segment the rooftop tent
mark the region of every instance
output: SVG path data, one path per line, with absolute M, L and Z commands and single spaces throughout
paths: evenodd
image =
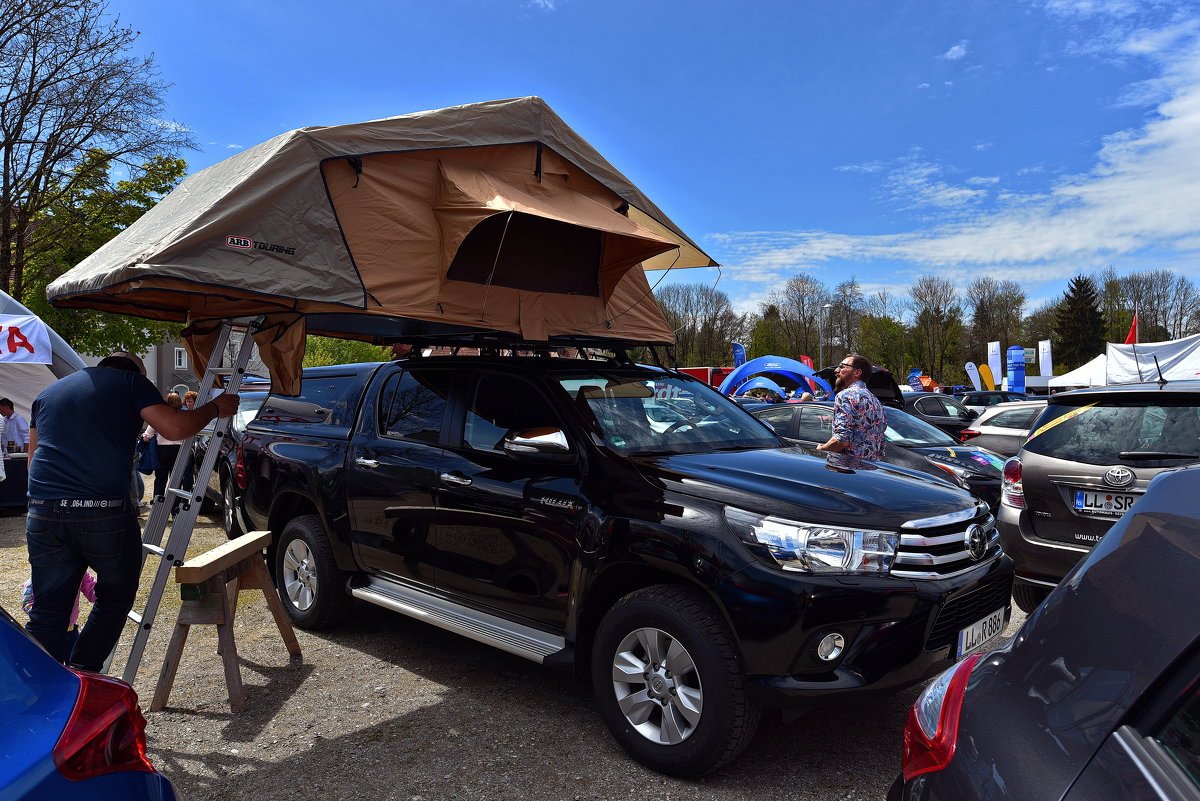
M 716 265 L 667 216 L 535 96 L 461 106 L 348 125 L 305 128 L 285 133 L 191 176 L 139 220 L 47 288 L 51 303 L 191 323 L 186 339 L 200 363 L 206 362 L 216 321 L 267 315 L 256 339 L 278 389 L 296 390 L 305 332 L 387 343 L 422 337 L 492 332 L 525 341 L 597 339 L 670 345 L 675 337 L 652 295 L 644 271 Z

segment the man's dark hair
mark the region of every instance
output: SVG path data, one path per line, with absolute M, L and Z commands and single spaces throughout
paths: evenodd
M 14 405 L 11 399 L 5 398 L 0 398 L 0 406 L 6 406 L 13 407 Z
M 861 380 L 865 381 L 873 374 L 873 365 L 866 357 L 855 354 L 849 354 L 844 358 L 849 360 L 853 365 L 854 369 L 861 371 Z
M 129 371 L 140 374 L 140 371 L 135 363 L 125 357 L 117 356 L 108 356 L 101 360 L 96 366 Z

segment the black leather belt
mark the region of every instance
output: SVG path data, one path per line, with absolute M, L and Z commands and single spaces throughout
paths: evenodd
M 56 499 L 29 499 L 29 505 L 35 505 L 50 506 L 58 508 L 118 508 L 130 503 L 128 498 L 120 497 L 118 498 L 78 498 Z

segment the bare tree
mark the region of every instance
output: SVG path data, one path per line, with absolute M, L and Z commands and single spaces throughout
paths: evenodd
M 967 287 L 965 293 L 965 303 L 970 326 L 966 344 L 968 352 L 974 355 L 986 354 L 987 342 L 1000 341 L 1003 347 L 1018 344 L 1026 299 L 1026 294 L 1016 281 L 999 281 L 989 276 L 983 276 L 972 281 Z
M 935 379 L 944 382 L 956 381 L 962 370 L 956 363 L 961 355 L 963 331 L 962 310 L 954 285 L 947 280 L 930 275 L 921 277 L 910 289 L 914 318 L 912 342 L 919 362 Z
M 767 304 L 776 307 L 779 313 L 778 324 L 786 340 L 788 353 L 775 354 L 795 359 L 800 355 L 809 355 L 815 358 L 821 349 L 820 339 L 827 322 L 824 318 L 826 310 L 822 307 L 830 301 L 829 293 L 824 284 L 812 276 L 802 273 L 791 277 L 782 289 L 770 293 Z
M 714 366 L 728 364 L 732 359 L 731 342 L 743 333 L 744 320 L 734 312 L 730 300 L 725 293 L 705 284 L 675 284 L 660 288 L 655 294 L 667 320 L 676 333 L 675 359 L 681 366 Z
M 847 352 L 856 352 L 858 348 L 859 319 L 864 312 L 864 296 L 856 279 L 852 276 L 849 280 L 838 284 L 833 294 L 827 329 L 830 345 L 838 347 Z
M 94 0 L 0 0 L 0 287 L 19 299 L 26 285 L 25 271 L 31 256 L 54 237 L 54 221 L 44 214 L 56 201 L 74 191 L 74 182 L 87 173 L 76 169 L 92 151 L 104 151 L 113 163 L 133 168 L 155 156 L 170 155 L 195 144 L 183 127 L 165 120 L 163 95 L 168 86 L 160 81 L 152 58 L 127 55 L 138 34 L 107 16 L 105 5 Z

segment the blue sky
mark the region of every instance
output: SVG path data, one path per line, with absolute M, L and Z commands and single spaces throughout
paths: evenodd
M 346 123 L 483 100 L 538 94 L 724 266 L 671 273 L 663 281 L 715 283 L 745 312 L 799 271 L 833 286 L 853 275 L 868 294 L 882 289 L 900 297 L 921 274 L 941 275 L 960 287 L 981 274 L 1020 282 L 1034 306 L 1061 293 L 1070 277 L 1112 266 L 1120 272 L 1167 268 L 1200 281 L 1200 3 L 1171 0 L 743 0 L 441 0 L 435 3 L 308 0 L 112 0 L 109 8 L 139 32 L 138 51 L 153 52 L 169 91 L 170 122 L 190 128 L 203 150 L 185 154 L 193 172 L 290 128 Z

